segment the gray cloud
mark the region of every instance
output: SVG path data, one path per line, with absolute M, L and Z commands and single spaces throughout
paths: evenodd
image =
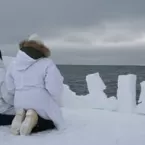
M 111 26 L 105 26 L 112 23 L 112 24 L 116 23 L 117 25 L 121 23 L 124 30 L 130 34 L 126 39 L 133 39 L 129 37 L 132 35 L 135 36 L 140 36 L 145 30 L 145 23 L 144 19 L 145 15 L 145 10 L 144 8 L 145 4 L 145 0 L 119 0 L 121 1 L 113 0 L 15 0 L 11 1 L 7 0 L 3 1 L 1 0 L 0 3 L 0 44 L 6 44 L 15 43 L 22 39 L 28 35 L 34 32 L 38 33 L 45 38 L 52 39 L 56 38 L 57 35 L 60 39 L 70 32 L 70 33 L 78 31 L 84 31 L 89 28 L 94 27 L 97 32 L 95 35 L 103 33 L 107 38 L 103 37 L 106 41 L 112 41 L 112 37 L 110 39 L 106 33 L 106 27 L 111 29 Z M 80 41 L 85 44 L 88 40 L 88 38 L 83 38 L 78 35 L 78 39 L 73 41 L 77 42 Z M 113 41 L 123 40 L 124 35 L 120 36 L 120 34 L 116 40 L 113 39 Z M 112 25 L 113 26 L 112 30 L 117 27 Z M 71 41 L 74 39 L 71 35 Z M 113 33 L 110 30 L 109 34 Z M 90 34 L 89 32 L 85 34 Z M 64 39 L 70 39 L 70 35 L 69 38 Z

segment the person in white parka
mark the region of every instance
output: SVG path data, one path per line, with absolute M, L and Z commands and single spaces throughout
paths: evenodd
M 3 61 L 2 56 L 1 49 L 0 52 L 0 126 L 9 125 L 10 125 L 14 117 L 15 112 L 13 104 L 13 102 L 11 99 L 10 102 L 6 102 L 7 98 L 7 97 L 10 98 L 6 88 L 5 81 L 6 68 Z M 5 101 L 4 99 L 5 98 Z
M 60 106 L 61 102 L 61 97 L 63 90 L 63 81 L 64 79 L 59 70 L 52 60 L 50 58 L 50 51 L 44 44 L 41 40 L 38 35 L 34 34 L 30 36 L 28 40 L 25 40 L 20 43 L 20 49 L 17 54 L 16 58 L 10 65 L 7 71 L 6 76 L 6 84 L 9 94 L 14 97 L 14 106 L 16 111 L 16 115 L 12 123 L 11 128 L 11 132 L 16 135 L 20 134 L 23 135 L 27 135 L 33 132 L 42 131 L 48 129 L 52 129 L 54 128 L 59 129 L 63 127 L 63 118 Z

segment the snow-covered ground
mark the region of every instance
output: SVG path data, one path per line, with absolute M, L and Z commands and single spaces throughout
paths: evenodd
M 0 127 L 0 141 L 2 145 L 37 145 L 43 144 L 46 145 L 81 145 L 144 145 L 145 143 L 145 128 L 144 130 L 145 122 L 145 118 L 144 116 L 124 114 L 113 112 L 89 109 L 64 109 L 63 111 L 65 120 L 66 120 L 67 127 L 64 131 L 59 131 L 45 132 L 25 137 L 23 136 L 14 136 L 9 133 L 9 127 Z
M 109 100 L 103 90 L 107 88 L 99 75 L 99 73 L 95 73 L 87 76 L 86 79 L 88 87 L 90 93 L 85 96 L 78 96 L 73 92 L 69 88 L 67 85 L 64 85 L 64 92 L 62 104 L 62 109 L 66 125 L 66 129 L 59 131 L 44 132 L 25 137 L 26 136 L 15 136 L 11 135 L 9 131 L 9 127 L 0 127 L 0 141 L 2 145 L 24 145 L 33 144 L 38 145 L 42 144 L 47 145 L 49 144 L 54 145 L 61 145 L 59 144 L 68 145 L 129 145 L 145 145 L 145 116 L 137 113 L 144 113 L 145 93 L 145 83 L 143 82 L 141 83 L 142 89 L 141 98 L 142 104 L 138 106 L 135 105 L 135 96 L 136 76 L 134 75 L 119 76 L 118 81 L 118 87 L 117 94 L 118 100 L 114 97 L 112 97 Z M 4 61 L 7 66 L 12 58 L 4 57 Z

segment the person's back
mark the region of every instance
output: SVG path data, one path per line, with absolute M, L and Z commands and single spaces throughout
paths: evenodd
M 3 97 L 8 101 L 7 99 L 6 99 L 9 94 L 8 93 L 6 87 L 4 79 L 5 80 L 6 69 L 4 65 L 4 62 L 3 62 L 1 50 L 0 51 L 0 114 L 14 114 L 14 108 L 12 104 L 10 103 L 12 102 L 6 102 L 3 98 Z
M 29 41 L 24 41 L 20 44 L 20 48 L 19 52 L 18 52 L 15 60 L 10 66 L 7 73 L 6 78 L 6 82 L 8 90 L 10 93 L 14 94 L 14 105 L 16 109 L 17 110 L 24 109 L 28 110 L 30 109 L 34 109 L 38 114 L 40 116 L 45 119 L 49 119 L 53 120 L 53 121 L 58 128 L 59 128 L 63 121 L 60 107 L 62 91 L 63 91 L 63 78 L 60 73 L 56 66 L 50 58 L 46 58 L 49 56 L 49 49 L 45 47 L 45 46 L 38 42 L 33 40 L 27 40 Z

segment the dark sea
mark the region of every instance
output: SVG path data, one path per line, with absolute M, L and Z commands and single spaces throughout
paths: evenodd
M 107 88 L 105 91 L 105 92 L 109 98 L 111 96 L 116 96 L 117 88 L 117 83 L 118 77 L 119 75 L 128 74 L 133 74 L 137 75 L 137 89 L 136 91 L 137 95 L 137 99 L 138 99 L 140 92 L 140 82 L 145 81 L 145 66 L 114 66 L 96 65 L 58 65 L 59 68 L 61 72 L 64 77 L 64 83 L 69 85 L 70 89 L 75 92 L 76 92 L 77 95 L 84 95 L 88 94 L 88 91 L 86 81 L 86 75 L 98 72 L 100 73 L 100 75 L 104 82 L 107 87 Z

